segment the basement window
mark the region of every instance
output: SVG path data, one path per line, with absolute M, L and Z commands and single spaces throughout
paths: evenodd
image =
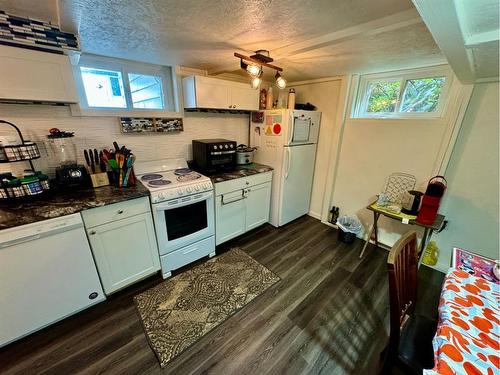
M 172 71 L 170 67 L 141 63 L 118 59 L 88 55 L 83 55 L 75 69 L 76 82 L 80 100 L 79 104 L 81 113 L 91 115 L 121 115 L 125 116 L 130 115 L 161 115 L 167 112 L 175 112 L 175 107 Z
M 356 101 L 353 107 L 352 118 L 427 118 L 440 117 L 451 77 L 447 70 L 443 68 L 427 69 L 394 73 L 370 75 L 364 75 L 360 77 Z

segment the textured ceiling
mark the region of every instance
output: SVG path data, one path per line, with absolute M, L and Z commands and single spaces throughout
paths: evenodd
M 283 66 L 287 79 L 294 80 L 323 77 L 350 72 L 360 72 L 395 69 L 444 62 L 439 50 L 409 0 L 214 0 L 210 1 L 188 0 L 61 0 L 57 3 L 62 30 L 79 32 L 82 50 L 86 52 L 160 64 L 179 65 L 206 69 L 212 72 L 238 72 L 239 64 L 232 52 L 249 52 L 259 49 L 269 49 L 277 64 Z M 415 12 L 416 20 L 407 24 L 403 22 L 401 29 L 383 28 L 391 25 L 391 16 Z M 385 17 L 387 25 L 376 25 L 382 29 L 374 35 L 364 32 L 361 26 Z M 57 4 L 56 0 L 31 0 L 39 9 L 44 2 L 50 10 Z M 20 0 L 0 0 L 0 9 L 16 4 Z M 328 35 L 325 42 L 307 44 L 309 40 L 320 40 Z M 294 50 L 294 45 L 308 45 L 303 51 Z M 31 15 L 29 6 L 21 15 Z

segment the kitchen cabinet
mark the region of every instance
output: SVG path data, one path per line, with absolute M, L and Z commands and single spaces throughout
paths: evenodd
M 75 86 L 72 69 L 68 56 L 13 47 L 5 46 L 0 46 L 0 87 L 0 99 L 27 101 L 36 101 L 70 103 L 77 103 L 78 99 Z
M 83 211 L 82 215 L 85 223 L 90 244 L 105 293 L 108 295 L 154 273 L 160 269 L 159 255 L 149 203 L 149 198 L 146 197 Z M 99 225 L 94 224 L 100 221 Z
M 216 204 L 216 244 L 218 245 L 242 234 L 269 221 L 271 189 L 272 172 L 268 172 L 242 178 L 221 182 L 215 184 Z
M 259 91 L 251 88 L 249 84 L 202 76 L 190 76 L 183 79 L 184 108 L 189 109 L 201 108 L 220 109 L 259 110 Z

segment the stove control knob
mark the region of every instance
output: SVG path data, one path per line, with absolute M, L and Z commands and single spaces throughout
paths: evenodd
M 191 187 L 187 187 L 187 189 L 186 189 L 188 193 L 191 193 L 192 190 Z
M 234 146 L 232 143 L 228 146 L 231 148 L 235 147 Z
M 194 187 L 196 191 L 199 191 L 200 190 L 200 186 L 199 185 L 195 185 L 195 187 Z
M 159 196 L 159 198 L 163 200 L 165 198 L 165 194 L 164 193 L 160 193 Z
M 178 195 L 182 195 L 183 193 L 182 189 L 179 189 L 177 192 Z
M 228 144 L 225 144 L 224 146 L 227 150 L 229 146 L 228 145 Z
M 216 150 L 217 149 L 217 145 L 214 145 L 213 148 L 214 149 Z
M 222 149 L 223 147 L 223 145 L 219 145 L 219 149 Z

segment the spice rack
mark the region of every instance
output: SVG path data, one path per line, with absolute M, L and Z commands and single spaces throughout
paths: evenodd
M 20 144 L 0 146 L 0 163 L 24 162 L 28 162 L 33 175 L 22 179 L 16 178 L 10 174 L 4 174 L 0 187 L 0 202 L 8 202 L 21 199 L 27 199 L 37 197 L 48 191 L 50 188 L 49 180 L 47 176 L 35 171 L 32 160 L 40 158 L 40 153 L 37 145 L 33 142 L 26 141 L 18 127 L 12 123 L 4 120 L 0 120 L 0 124 L 5 124 L 13 127 L 16 131 L 20 139 Z

